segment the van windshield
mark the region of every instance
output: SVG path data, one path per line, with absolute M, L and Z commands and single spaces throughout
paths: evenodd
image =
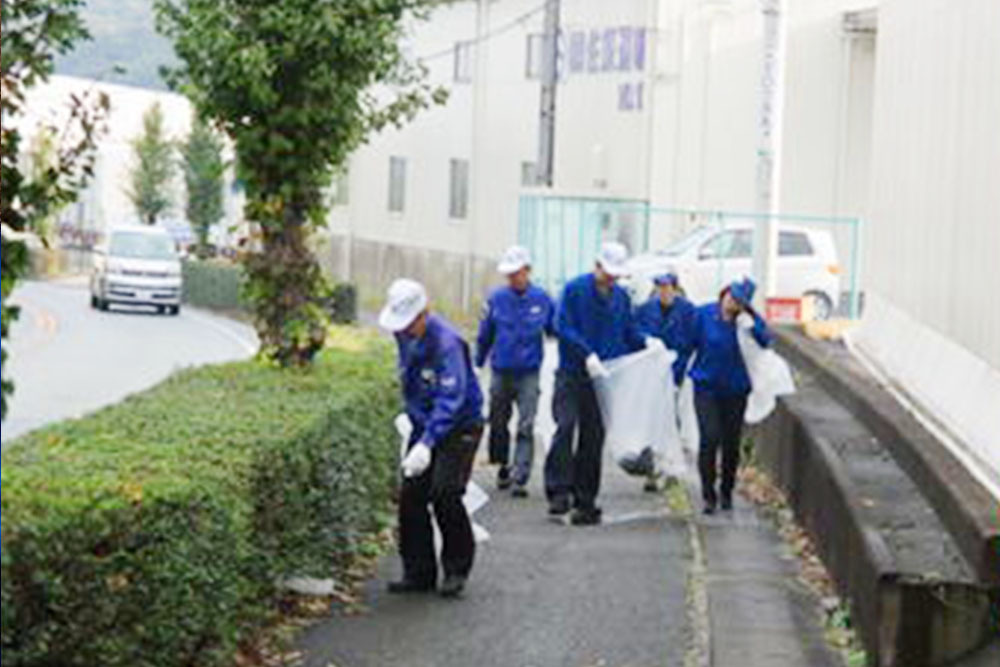
M 176 253 L 172 239 L 168 236 L 156 234 L 147 234 L 139 232 L 114 232 L 111 237 L 109 255 L 115 257 L 135 259 L 166 260 L 175 259 Z
M 684 254 L 691 249 L 699 245 L 709 237 L 714 231 L 711 227 L 705 226 L 699 226 L 691 232 L 673 243 L 657 252 L 658 255 L 667 256 L 679 256 Z

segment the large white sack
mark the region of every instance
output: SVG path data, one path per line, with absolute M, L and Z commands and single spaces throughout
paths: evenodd
M 749 424 L 759 423 L 769 416 L 776 406 L 777 397 L 795 393 L 796 389 L 791 371 L 786 361 L 771 349 L 761 347 L 748 329 L 738 329 L 737 338 L 751 382 L 752 390 L 748 400 L 744 421 Z
M 593 380 L 606 432 L 605 443 L 611 450 L 614 460 L 627 471 L 632 471 L 630 464 L 641 459 L 647 450 L 651 451 L 656 471 L 661 474 L 679 475 L 684 467 L 676 410 L 676 396 L 671 367 L 676 354 L 661 347 L 653 347 L 607 362 L 608 376 Z
M 488 503 L 490 497 L 476 482 L 469 480 L 463 499 L 463 503 L 470 518 L 472 525 L 475 540 L 478 544 L 491 540 L 491 535 L 484 527 L 473 520 L 473 515 Z M 401 438 L 400 461 L 406 456 L 413 427 L 408 415 L 404 413 L 398 415 L 394 423 L 397 431 Z M 442 542 L 440 530 L 435 519 L 433 526 L 435 546 L 438 553 L 440 553 Z

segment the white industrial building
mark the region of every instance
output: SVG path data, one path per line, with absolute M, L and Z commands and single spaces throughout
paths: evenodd
M 406 128 L 381 133 L 351 159 L 345 197 L 332 216 L 334 247 L 330 261 L 339 274 L 375 288 L 401 269 L 432 280 L 445 301 L 469 303 L 490 279 L 489 262 L 507 245 L 519 240 L 519 196 L 532 191 L 539 147 L 540 81 L 544 0 L 496 0 L 492 2 L 458 2 L 437 10 L 429 22 L 413 26 L 409 50 L 428 65 L 431 82 L 452 89 L 448 105 L 425 112 Z M 672 209 L 751 211 L 755 208 L 762 20 L 758 0 L 565 0 L 561 2 L 553 194 Z M 860 217 L 867 215 L 876 32 L 875 0 L 793 0 L 789 3 L 788 98 L 784 115 L 785 147 L 780 209 L 815 216 Z M 622 236 L 636 250 L 659 245 L 681 233 L 692 222 L 683 215 L 651 215 L 648 238 L 637 230 Z M 449 267 L 450 283 L 444 285 L 422 267 Z M 463 277 L 470 262 L 474 267 L 471 291 L 463 290 Z
M 987 472 L 994 493 L 1000 498 L 1000 278 L 995 264 L 1000 253 L 1000 141 L 996 127 L 1000 118 L 1000 1 L 990 0 L 883 0 L 879 15 L 879 37 L 870 210 L 866 241 L 866 312 L 854 341 L 863 355 L 930 418 L 924 421 L 944 439 L 954 441 L 968 456 L 971 468 Z
M 96 102 L 99 95 L 107 95 L 111 109 L 104 123 L 106 129 L 97 138 L 93 179 L 79 197 L 77 202 L 62 212 L 60 218 L 63 231 L 73 230 L 75 242 L 83 238 L 92 239 L 109 226 L 138 223 L 139 218 L 128 196 L 135 159 L 132 143 L 143 132 L 143 116 L 155 104 L 159 104 L 163 112 L 165 134 L 169 140 L 182 143 L 189 134 L 193 118 L 193 108 L 187 98 L 181 95 L 65 76 L 53 76 L 47 84 L 29 89 L 24 112 L 16 121 L 25 139 L 22 158 L 29 162 L 32 142 L 42 128 L 49 127 L 61 132 L 67 127 L 71 96 L 77 96 L 90 103 Z M 170 189 L 174 205 L 163 217 L 164 222 L 179 228 L 184 226 L 185 192 L 182 172 L 179 166 Z M 242 221 L 242 195 L 233 188 L 231 173 L 224 197 L 225 219 L 218 227 L 219 234 L 224 236 L 227 228 Z

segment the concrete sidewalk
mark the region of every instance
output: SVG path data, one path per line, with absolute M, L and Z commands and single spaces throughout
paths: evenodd
M 796 563 L 773 529 L 744 504 L 734 513 L 704 519 L 685 512 L 671 514 L 665 496 L 641 493 L 641 480 L 628 477 L 607 460 L 600 502 L 605 510 L 605 524 L 595 528 L 574 528 L 548 520 L 540 482 L 541 451 L 528 500 L 517 500 L 493 490 L 493 469 L 480 465 L 474 477 L 492 495 L 491 503 L 475 517 L 493 534 L 490 542 L 481 546 L 472 580 L 462 601 L 445 601 L 429 595 L 400 599 L 384 594 L 385 582 L 399 575 L 398 558 L 387 557 L 367 591 L 368 613 L 357 617 L 333 618 L 312 628 L 299 643 L 308 667 L 648 667 L 835 667 L 842 662 L 824 643 L 818 603 L 796 580 Z M 538 426 L 540 442 L 547 443 L 553 429 L 550 411 L 552 368 L 543 373 L 543 395 Z

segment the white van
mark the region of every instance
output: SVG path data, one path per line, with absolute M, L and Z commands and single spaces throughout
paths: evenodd
M 701 226 L 671 245 L 657 252 L 635 256 L 629 263 L 630 278 L 624 283 L 636 304 L 650 297 L 653 287 L 652 280 L 656 275 L 672 269 L 677 271 L 683 287 L 692 301 L 698 304 L 716 300 L 722 288 L 734 280 L 752 273 L 754 222 L 730 222 L 723 226 Z M 782 224 L 779 229 L 779 242 L 777 266 L 777 292 L 774 296 L 780 298 L 800 298 L 808 296 L 813 298 L 814 316 L 818 319 L 829 319 L 835 312 L 841 294 L 840 269 L 833 235 L 828 231 Z
M 105 241 L 94 249 L 94 266 L 90 280 L 91 306 L 106 311 L 111 304 L 138 306 L 153 306 L 160 312 L 175 315 L 180 312 L 182 293 L 181 263 L 173 239 L 167 231 L 158 227 L 133 226 L 113 228 L 107 235 Z

